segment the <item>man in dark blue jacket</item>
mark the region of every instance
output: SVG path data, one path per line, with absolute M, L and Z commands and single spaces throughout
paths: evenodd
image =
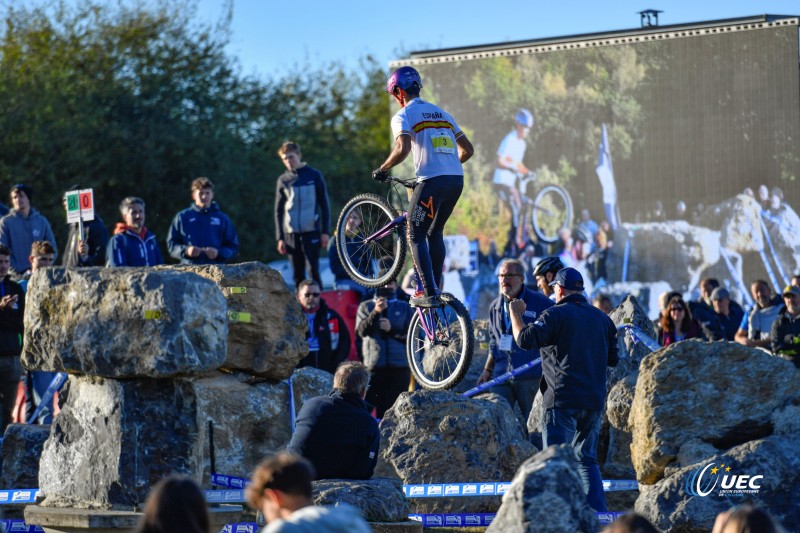
M 564 268 L 558 272 L 550 285 L 554 287 L 557 304 L 546 311 L 532 324 L 526 325 L 522 319 L 526 306 L 524 300 L 514 300 L 510 305 L 513 335 L 518 345 L 525 349 L 540 348 L 545 389 L 543 393 L 545 411 L 542 424 L 544 446 L 567 443 L 572 445 L 580 466 L 580 472 L 589 504 L 600 513 L 607 510 L 596 452 L 606 395 L 606 366 L 616 366 L 618 361 L 615 325 L 607 315 L 587 302 L 582 295 L 584 284 L 581 274 L 573 268 Z
M 346 362 L 339 365 L 334 376 L 333 389 L 328 395 L 310 399 L 303 405 L 297 418 L 296 429 L 288 446 L 288 450 L 305 458 L 313 464 L 317 475 L 316 479 L 368 479 L 372 477 L 377 462 L 380 437 L 377 421 L 370 414 L 372 407 L 364 401 L 369 384 L 370 373 L 361 362 Z
M 108 241 L 107 258 L 107 266 L 112 267 L 128 266 L 135 267 L 163 265 L 163 258 L 154 233 L 149 233 L 144 225 L 145 219 L 145 202 L 139 197 L 126 197 L 120 204 L 119 208 L 124 222 L 118 223 L 115 229 L 115 235 Z
M 214 183 L 204 176 L 194 179 L 191 186 L 192 205 L 178 213 L 173 220 L 168 234 L 167 245 L 170 255 L 184 264 L 217 264 L 229 262 L 237 253 L 239 245 L 236 231 L 229 217 L 221 211 L 217 203 L 213 201 L 214 195 Z
M 508 310 L 509 303 L 517 298 L 525 301 L 526 309 L 523 314 L 523 321 L 526 325 L 532 323 L 547 309 L 554 305 L 552 301 L 541 293 L 530 290 L 524 285 L 525 268 L 518 259 L 506 259 L 500 264 L 498 276 L 500 296 L 491 303 L 489 309 L 489 353 L 483 372 L 478 380 L 479 385 L 497 376 L 504 374 L 539 357 L 539 350 L 524 350 L 513 342 L 510 316 Z M 527 421 L 542 373 L 540 365 L 518 375 L 499 385 L 492 387 L 491 391 L 503 396 L 513 408 L 518 405 L 523 415 L 523 419 Z

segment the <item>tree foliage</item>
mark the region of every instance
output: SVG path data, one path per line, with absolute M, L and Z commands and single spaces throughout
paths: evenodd
M 226 54 L 229 20 L 223 19 L 214 26 L 196 23 L 194 4 L 187 0 L 162 0 L 151 6 L 123 2 L 112 8 L 97 0 L 86 0 L 74 8 L 61 3 L 48 9 L 19 7 L 6 11 L 0 42 L 0 152 L 0 188 L 7 191 L 13 183 L 27 182 L 35 189 L 34 205 L 50 219 L 60 241 L 64 240 L 62 193 L 74 184 L 94 188 L 99 213 L 110 226 L 119 217 L 115 207 L 125 195 L 142 196 L 147 201 L 147 225 L 163 242 L 173 215 L 190 203 L 189 183 L 196 176 L 208 176 L 217 184 L 217 200 L 238 226 L 241 244 L 239 260 L 270 260 L 276 258 L 273 222 L 274 182 L 283 169 L 274 151 L 289 137 L 303 145 L 305 159 L 327 175 L 335 211 L 352 193 L 371 187 L 368 171 L 381 161 L 389 146 L 388 100 L 380 89 L 386 71 L 368 57 L 357 73 L 337 64 L 314 69 L 302 68 L 279 79 L 262 80 L 241 74 L 237 60 Z

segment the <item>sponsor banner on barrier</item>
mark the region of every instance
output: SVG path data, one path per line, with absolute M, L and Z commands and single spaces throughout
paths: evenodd
M 249 483 L 249 479 L 239 477 L 223 475 L 212 473 L 211 478 L 211 484 L 227 488 L 242 489 Z
M 487 483 L 481 482 L 479 483 L 420 484 L 403 485 L 403 490 L 406 497 L 412 498 L 475 496 L 503 496 L 510 488 L 512 482 Z M 603 480 L 604 492 L 638 490 L 638 483 L 634 480 Z
M 472 514 L 413 514 L 409 515 L 409 519 L 413 521 L 421 522 L 424 527 L 472 527 L 489 526 L 497 514 L 491 513 L 474 513 Z M 601 512 L 596 514 L 599 522 L 604 525 L 610 524 L 625 512 Z
M 227 524 L 221 529 L 220 533 L 256 533 L 259 531 L 259 527 L 256 523 L 252 523 L 249 522 L 245 523 L 239 523 Z
M 10 489 L 8 490 L 0 490 L 0 504 L 11 504 L 34 503 L 39 495 L 39 489 Z
M 23 520 L 15 519 L 4 519 L 0 521 L 3 525 L 5 529 L 4 530 L 9 533 L 14 532 L 23 533 L 43 533 L 44 531 L 40 526 L 28 525 Z
M 245 499 L 243 490 L 205 490 L 207 503 L 245 503 Z
M 420 522 L 426 527 L 484 527 L 490 525 L 495 516 L 495 513 L 473 513 L 469 514 L 413 514 L 409 515 L 409 520 Z

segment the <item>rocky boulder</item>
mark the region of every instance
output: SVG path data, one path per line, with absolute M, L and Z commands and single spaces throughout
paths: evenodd
M 288 382 L 268 382 L 242 373 L 233 374 L 217 372 L 208 376 L 191 381 L 198 406 L 197 416 L 199 456 L 210 457 L 209 443 L 212 430 L 217 473 L 247 478 L 262 459 L 277 452 L 287 445 L 291 436 Z M 292 380 L 295 409 L 296 414 L 308 399 L 326 394 L 332 389 L 332 375 L 324 371 L 309 367 L 296 370 Z M 203 480 L 210 480 L 210 466 L 207 462 L 203 464 Z
M 502 499 L 502 504 L 495 518 L 487 529 L 487 533 L 497 532 L 508 533 L 549 533 L 578 532 L 593 533 L 600 530 L 600 526 L 594 510 L 588 505 L 579 473 L 577 460 L 571 447 L 564 445 L 550 447 L 528 459 L 518 469 L 512 481 L 511 486 Z
M 605 476 L 611 479 L 635 479 L 635 473 L 632 463 L 630 446 L 632 442 L 632 435 L 630 426 L 628 425 L 629 415 L 634 395 L 638 373 L 633 373 L 617 382 L 612 388 L 607 398 L 606 407 L 606 418 L 609 423 L 607 428 L 608 442 L 602 464 L 602 470 Z
M 22 361 L 27 368 L 115 378 L 160 377 L 193 374 L 219 367 L 225 359 L 228 329 L 225 299 L 215 283 L 191 273 L 166 270 L 159 271 L 143 268 L 89 268 L 79 269 L 47 268 L 36 272 L 30 280 L 25 315 L 25 335 Z
M 412 393 L 403 393 L 391 409 L 387 411 L 381 425 L 381 457 L 391 465 L 404 484 L 486 482 L 508 481 L 519 465 L 537 450 L 526 439 L 507 403 L 465 398 L 450 392 L 432 391 L 419 391 Z M 499 505 L 499 498 L 470 498 L 414 499 L 411 504 L 415 512 L 493 512 Z
M 313 494 L 312 498 L 315 505 L 335 505 L 339 503 L 347 503 L 357 508 L 367 522 L 404 522 L 408 520 L 409 510 L 408 501 L 403 494 L 402 485 L 398 479 L 374 478 L 369 480 L 360 481 L 352 480 L 321 480 L 313 483 Z
M 165 268 L 192 272 L 217 284 L 226 300 L 229 323 L 227 355 L 222 367 L 274 380 L 280 380 L 288 378 L 299 361 L 307 354 L 308 348 L 305 334 L 307 322 L 293 292 L 288 289 L 280 273 L 259 262 L 249 262 L 232 265 L 173 265 Z
M 641 365 L 628 424 L 633 428 L 632 459 L 639 482 L 652 485 L 670 473 L 668 469 L 676 469 L 696 463 L 734 446 L 769 435 L 776 431 L 774 414 L 781 413 L 798 398 L 797 371 L 791 363 L 761 351 L 730 342 L 706 342 L 690 340 L 671 345 L 644 358 Z M 724 409 L 717 408 L 724 401 Z
M 761 215 L 761 206 L 754 197 L 744 194 L 739 194 L 718 204 L 710 206 L 702 213 L 698 221 L 700 225 L 721 230 L 721 245 L 737 252 L 759 252 L 764 250 L 764 240 L 760 225 Z
M 636 500 L 635 510 L 649 519 L 659 530 L 674 533 L 706 533 L 711 530 L 717 514 L 730 508 L 733 503 L 749 502 L 766 509 L 790 531 L 800 522 L 800 507 L 796 504 L 800 496 L 800 456 L 797 452 L 797 433 L 792 438 L 776 435 L 748 442 L 734 447 L 721 454 L 712 456 L 699 463 L 678 469 L 675 473 L 651 486 L 643 486 L 641 496 Z M 697 495 L 690 494 L 689 490 L 696 491 Z
M 620 360 L 617 366 L 608 369 L 607 378 L 607 390 L 611 389 L 618 381 L 625 378 L 632 373 L 638 372 L 639 365 L 642 359 L 652 351 L 631 334 L 621 331 L 617 334 L 618 352 Z M 657 340 L 655 328 L 646 311 L 634 296 L 628 295 L 619 305 L 610 312 L 609 316 L 616 326 L 630 325 L 638 328 L 646 335 L 652 339 Z
M 63 408 L 55 420 L 41 457 L 39 476 L 39 487 L 45 499 L 40 505 L 48 507 L 74 507 L 84 509 L 134 510 L 143 503 L 151 486 L 171 473 L 184 474 L 199 480 L 205 458 L 199 454 L 200 442 L 198 402 L 192 382 L 182 379 L 163 380 L 145 379 L 115 380 L 85 376 L 70 376 L 69 394 Z
M 50 425 L 9 424 L 2 439 L 2 475 L 0 479 L 0 488 L 4 489 L 37 488 L 39 483 L 39 463 L 44 444 L 50 433 Z

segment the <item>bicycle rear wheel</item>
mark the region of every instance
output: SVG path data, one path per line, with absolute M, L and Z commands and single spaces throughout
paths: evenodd
M 539 190 L 534 199 L 531 220 L 535 232 L 542 241 L 549 243 L 556 242 L 558 238 L 558 232 L 563 228 L 569 228 L 573 217 L 573 208 L 571 199 L 567 191 L 558 185 L 548 185 Z
M 335 241 L 337 251 L 343 267 L 352 279 L 363 286 L 371 288 L 383 287 L 391 280 L 396 279 L 404 264 L 406 252 L 405 229 L 405 221 L 397 211 L 380 196 L 372 194 L 362 194 L 351 199 L 344 207 L 337 222 Z M 348 228 L 348 221 L 353 219 Z
M 441 308 L 417 309 L 411 321 L 407 337 L 407 356 L 410 369 L 417 382 L 425 389 L 434 390 L 444 390 L 453 388 L 462 380 L 468 371 L 472 360 L 474 345 L 473 325 L 468 312 L 461 302 L 451 295 L 444 292 L 441 296 L 444 304 Z

